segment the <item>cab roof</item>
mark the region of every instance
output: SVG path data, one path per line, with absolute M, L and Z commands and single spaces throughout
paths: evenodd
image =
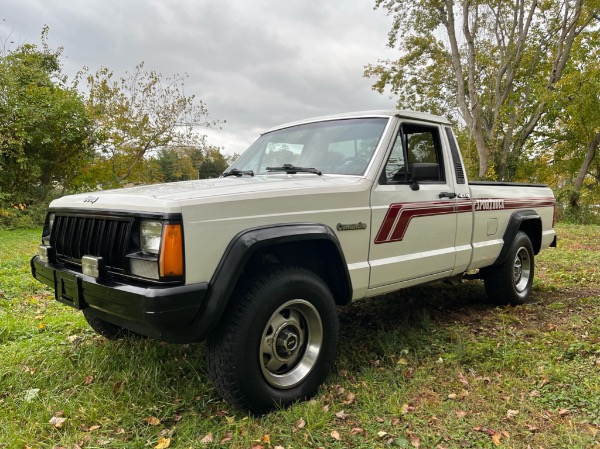
M 361 111 L 351 112 L 315 117 L 287 123 L 279 125 L 267 130 L 263 134 L 273 131 L 299 125 L 310 123 L 342 119 L 359 118 L 384 117 L 396 117 L 443 124 L 450 124 L 450 122 L 447 118 L 427 113 L 414 111 L 402 110 L 371 110 L 367 111 Z

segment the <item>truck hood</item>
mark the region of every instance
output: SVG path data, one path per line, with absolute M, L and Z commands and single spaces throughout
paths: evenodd
M 289 175 L 283 174 L 271 174 L 262 176 L 246 177 L 234 177 L 156 184 L 71 195 L 60 198 L 51 203 L 50 208 L 71 208 L 97 210 L 117 210 L 172 213 L 180 212 L 182 207 L 189 204 L 210 203 L 238 199 L 242 196 L 263 197 L 268 196 L 275 197 L 305 194 L 307 190 L 313 191 L 328 191 L 347 188 L 351 190 L 366 181 L 363 177 L 349 176 L 302 174 Z

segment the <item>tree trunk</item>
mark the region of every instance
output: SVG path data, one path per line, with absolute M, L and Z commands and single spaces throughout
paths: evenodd
M 588 144 L 585 158 L 575 179 L 573 184 L 574 190 L 570 198 L 570 207 L 579 207 L 579 194 L 584 182 L 585 177 L 587 174 L 592 161 L 595 157 L 600 143 L 600 133 L 597 133 Z

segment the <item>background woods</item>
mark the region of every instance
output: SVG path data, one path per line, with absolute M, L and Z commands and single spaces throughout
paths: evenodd
M 61 63 L 62 49 L 53 50 L 47 45 L 48 28 L 43 28 L 40 45 L 24 44 L 14 49 L 6 49 L 0 56 L 0 227 L 27 227 L 38 223 L 49 201 L 56 196 L 74 192 L 118 187 L 123 185 L 216 177 L 228 166 L 228 159 L 219 148 L 208 145 L 201 129 L 218 124 L 208 120 L 206 105 L 194 96 L 184 94 L 184 76 L 165 77 L 154 71 L 145 71 L 143 63 L 138 64 L 133 71 L 120 78 L 104 66 L 93 74 L 86 75 L 84 70 L 71 82 L 63 73 Z

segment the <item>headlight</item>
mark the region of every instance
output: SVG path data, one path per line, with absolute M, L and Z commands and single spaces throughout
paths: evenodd
M 140 243 L 141 251 L 145 254 L 149 254 L 158 255 L 161 247 L 162 233 L 163 226 L 161 222 L 155 221 L 142 221 L 140 227 Z

